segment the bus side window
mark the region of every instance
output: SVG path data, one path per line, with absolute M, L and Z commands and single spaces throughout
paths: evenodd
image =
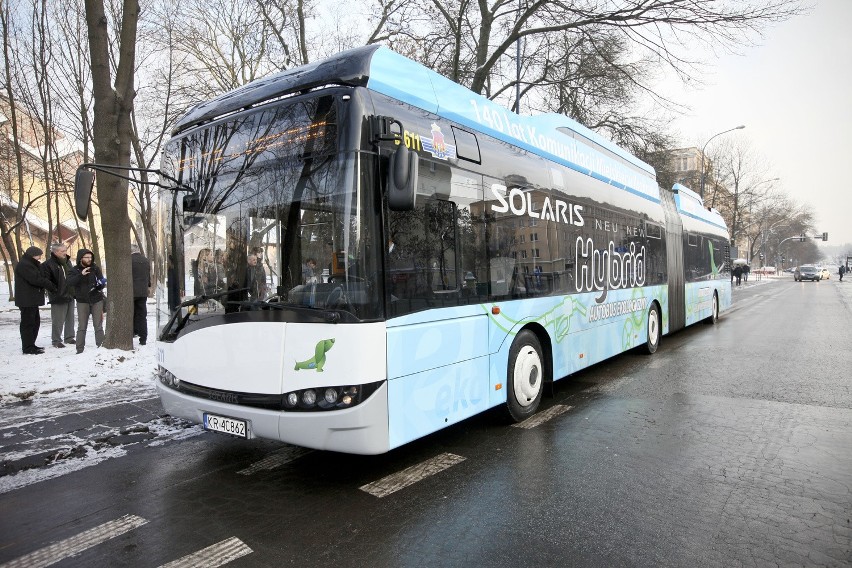
M 390 295 L 390 316 L 400 315 L 434 307 L 458 304 L 459 281 L 456 264 L 456 209 L 452 202 L 432 199 L 428 200 L 418 200 L 416 210 L 403 212 L 389 212 L 389 234 L 387 283 Z

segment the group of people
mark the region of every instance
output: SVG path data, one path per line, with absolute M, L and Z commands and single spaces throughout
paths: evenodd
M 95 335 L 95 342 L 98 347 L 102 344 L 105 335 L 103 325 L 106 298 L 104 291 L 106 280 L 101 269 L 94 261 L 94 255 L 91 250 L 83 248 L 78 250 L 76 264 L 72 264 L 67 245 L 61 242 L 51 244 L 49 257 L 44 263 L 40 262 L 44 252 L 34 245 L 26 250 L 15 269 L 15 304 L 21 311 L 20 333 L 23 353 L 35 355 L 44 353 L 45 349 L 36 345 L 40 324 L 39 308 L 45 304 L 45 291 L 51 312 L 51 340 L 53 348 L 63 348 L 67 345 L 75 345 L 77 354 L 84 352 L 89 319 L 91 319 Z M 145 345 L 147 340 L 147 318 L 146 303 L 151 282 L 150 264 L 137 245 L 131 245 L 134 307 L 133 328 L 134 336 L 138 336 L 140 345 Z M 76 333 L 75 328 L 75 305 L 77 320 Z
M 736 285 L 739 286 L 743 282 L 748 282 L 748 276 L 750 272 L 750 268 L 748 264 L 742 265 L 737 264 L 731 272 L 731 279 L 733 284 L 734 278 L 736 281 Z
M 194 281 L 194 295 L 199 296 L 203 295 L 208 297 L 228 291 L 227 282 L 231 282 L 231 288 L 237 287 L 233 273 L 230 274 L 231 278 L 226 277 L 225 254 L 220 248 L 214 252 L 209 248 L 202 248 L 191 264 L 191 268 Z M 243 287 L 247 289 L 249 298 L 253 301 L 265 299 L 267 294 L 267 277 L 263 262 L 263 247 L 253 247 L 247 256 Z

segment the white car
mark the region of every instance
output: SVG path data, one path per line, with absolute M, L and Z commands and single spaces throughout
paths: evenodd
M 825 279 L 826 280 L 830 279 L 830 273 L 828 269 L 826 268 L 821 268 L 819 269 L 820 271 L 821 279 Z

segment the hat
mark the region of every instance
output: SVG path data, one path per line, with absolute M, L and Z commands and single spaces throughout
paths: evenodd
M 35 246 L 31 246 L 25 251 L 25 255 L 33 258 L 39 256 L 43 255 L 43 250 Z

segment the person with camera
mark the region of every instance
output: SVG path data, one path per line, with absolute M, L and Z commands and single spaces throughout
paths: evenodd
M 104 337 L 103 321 L 104 309 L 104 299 L 103 289 L 107 283 L 100 269 L 94 262 L 94 257 L 92 251 L 87 249 L 80 249 L 77 254 L 77 263 L 68 275 L 67 284 L 72 290 L 77 303 L 78 326 L 76 337 L 76 350 L 78 354 L 84 351 L 89 318 L 91 317 L 95 333 L 95 342 L 98 347 L 102 344 Z

